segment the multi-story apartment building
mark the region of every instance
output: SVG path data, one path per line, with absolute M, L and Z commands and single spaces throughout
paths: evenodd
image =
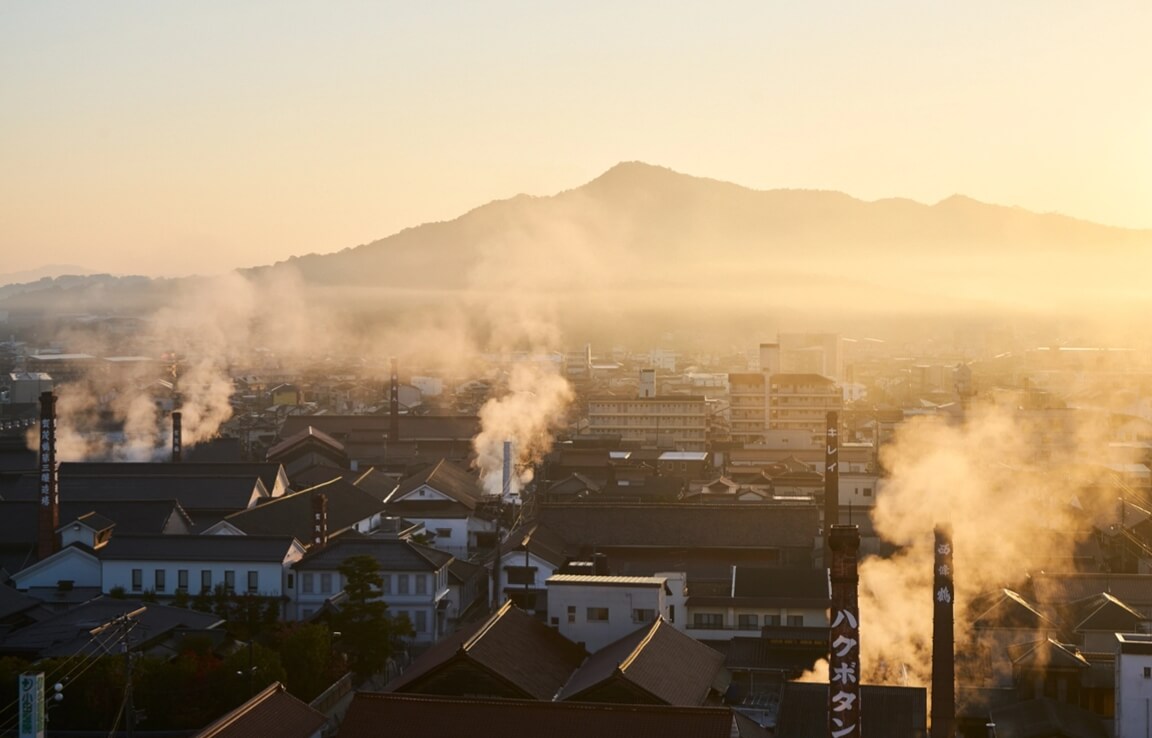
M 816 374 L 771 374 L 766 379 L 767 428 L 771 430 L 799 430 L 821 433 L 825 430 L 828 411 L 840 411 L 843 406 L 843 397 L 841 389 L 832 379 Z
M 588 431 L 595 435 L 617 435 L 623 440 L 685 451 L 705 451 L 708 445 L 709 413 L 705 396 L 654 396 L 629 398 L 603 396 L 588 399 Z

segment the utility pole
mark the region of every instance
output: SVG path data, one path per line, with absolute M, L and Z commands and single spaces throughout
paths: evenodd
M 125 657 L 126 682 L 125 689 L 125 706 L 126 732 L 127 738 L 133 738 L 136 717 L 134 705 L 132 675 L 132 656 L 129 639 L 132 623 L 128 616 L 123 615 L 123 628 L 122 645 Z

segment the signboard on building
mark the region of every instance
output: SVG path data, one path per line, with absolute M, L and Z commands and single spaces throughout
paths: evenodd
M 18 695 L 18 732 L 19 738 L 44 738 L 45 734 L 44 703 L 44 674 L 40 672 L 21 674 L 19 678 Z

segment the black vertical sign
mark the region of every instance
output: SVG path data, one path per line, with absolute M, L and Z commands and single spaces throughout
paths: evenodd
M 955 713 L 954 638 L 954 595 L 953 545 L 950 526 L 940 523 L 934 530 L 933 625 L 933 653 L 931 718 L 931 738 L 952 738 L 955 733 Z
M 827 415 L 825 450 L 824 493 L 825 566 L 830 566 L 830 532 L 833 526 L 839 525 L 839 478 L 838 457 L 839 435 L 838 412 L 830 411 Z
M 828 539 L 831 552 L 830 578 L 831 598 L 831 624 L 829 636 L 829 698 L 828 713 L 829 737 L 834 738 L 861 738 L 860 676 L 861 672 L 858 594 L 858 568 L 857 561 L 860 539 L 858 527 L 853 525 L 836 525 L 829 529 Z

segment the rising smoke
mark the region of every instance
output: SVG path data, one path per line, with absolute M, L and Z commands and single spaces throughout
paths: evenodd
M 951 523 L 954 539 L 956 642 L 958 650 L 973 642 L 973 605 L 981 595 L 1003 588 L 1019 588 L 1031 572 L 1042 570 L 1069 571 L 1076 547 L 1090 537 L 1092 526 L 1115 510 L 1115 490 L 1106 469 L 1076 462 L 1045 443 L 1056 419 L 1051 412 L 1027 413 L 1010 404 L 974 407 L 963 422 L 926 417 L 912 419 L 899 429 L 894 443 L 884 448 L 881 460 L 890 473 L 872 515 L 877 534 L 899 548 L 894 556 L 863 558 L 859 568 L 863 679 L 871 683 L 929 686 L 931 674 L 933 530 L 937 523 Z M 1086 424 L 1076 427 L 1076 444 L 1085 454 L 1101 448 L 1104 438 L 1101 427 Z M 962 675 L 978 682 L 990 677 L 985 672 Z M 1076 415 L 1065 411 L 1055 411 L 1064 419 Z

